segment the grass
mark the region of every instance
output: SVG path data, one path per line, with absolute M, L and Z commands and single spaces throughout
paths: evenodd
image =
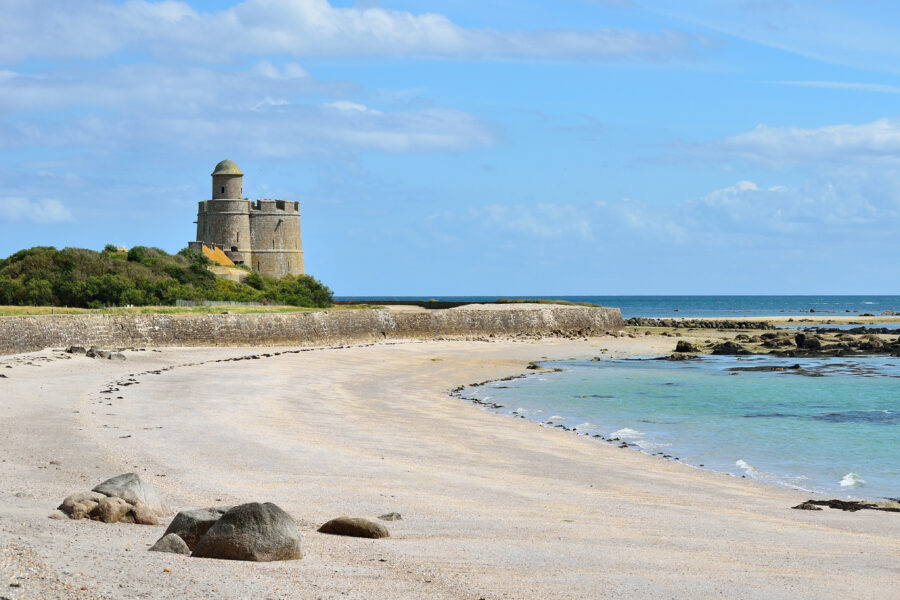
M 226 312 L 236 314 L 278 313 L 339 311 L 354 310 L 367 310 L 381 307 L 370 305 L 358 305 L 336 306 L 328 309 L 287 306 L 201 306 L 187 307 L 165 306 L 117 307 L 112 308 L 98 309 L 73 308 L 42 306 L 0 306 L 0 316 L 28 316 L 58 314 L 111 314 L 115 315 L 132 314 L 216 314 Z

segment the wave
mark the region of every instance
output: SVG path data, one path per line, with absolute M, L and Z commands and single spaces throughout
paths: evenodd
M 840 482 L 840 487 L 858 487 L 865 486 L 866 481 L 857 474 L 853 472 L 851 472 L 843 476 Z
M 637 430 L 626 427 L 610 433 L 610 437 L 617 437 L 621 439 L 630 440 L 635 440 L 644 437 L 645 433 Z
M 804 486 L 808 486 L 809 477 L 803 475 L 797 476 L 793 476 L 781 475 L 760 470 L 744 459 L 740 459 L 735 462 L 736 466 L 743 470 L 746 476 L 752 479 L 763 482 L 776 484 L 794 488 L 806 491 L 815 491 Z

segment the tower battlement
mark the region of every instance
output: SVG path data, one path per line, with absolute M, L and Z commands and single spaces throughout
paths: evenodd
M 234 263 L 247 265 L 254 271 L 280 278 L 288 274 L 297 275 L 304 274 L 304 262 L 302 249 L 299 202 L 279 199 L 260 199 L 252 201 L 242 196 L 243 173 L 233 161 L 225 160 L 217 164 L 212 174 L 212 199 L 198 202 L 197 240 L 189 243 L 189 247 L 195 248 L 204 245 L 221 249 Z

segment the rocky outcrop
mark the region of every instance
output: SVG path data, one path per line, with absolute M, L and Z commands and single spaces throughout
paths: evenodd
M 193 557 L 262 562 L 301 559 L 302 554 L 300 533 L 294 520 L 284 511 L 273 503 L 250 503 L 237 506 L 226 512 L 206 533 L 200 540 L 192 553 Z
M 152 488 L 135 473 L 126 473 L 103 482 L 90 491 L 70 495 L 59 505 L 58 510 L 73 520 L 88 518 L 106 523 L 132 523 L 148 525 L 158 525 L 158 518 L 168 514 L 168 510 Z
M 677 342 L 675 352 L 680 353 L 694 353 L 699 352 L 698 348 L 692 344 L 686 341 L 681 340 Z
M 712 350 L 712 355 L 746 355 L 751 353 L 748 350 L 738 343 L 731 341 L 725 341 L 714 346 Z
M 621 330 L 625 326 L 619 309 L 560 305 L 492 306 L 485 308 L 474 305 L 455 309 L 422 311 L 344 310 L 313 312 L 243 314 L 204 314 L 54 315 L 0 317 L 0 355 L 36 351 L 44 348 L 77 345 L 81 347 L 239 346 L 316 345 L 371 342 L 387 339 L 429 339 L 449 337 L 532 336 L 594 336 Z
M 382 525 L 366 519 L 360 518 L 341 517 L 330 520 L 317 530 L 322 533 L 344 536 L 374 539 L 386 538 L 390 535 L 387 529 Z
M 739 330 L 766 330 L 774 328 L 772 324 L 764 321 L 756 321 L 721 319 L 679 319 L 657 318 L 631 318 L 625 321 L 626 326 L 702 329 Z
M 127 473 L 109 479 L 94 487 L 92 491 L 112 497 L 120 498 L 131 505 L 141 504 L 160 517 L 169 514 L 169 509 L 164 504 L 150 485 L 143 481 L 137 473 Z

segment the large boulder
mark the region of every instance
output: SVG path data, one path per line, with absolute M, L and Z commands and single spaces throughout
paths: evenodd
M 231 507 L 211 507 L 206 508 L 182 511 L 176 515 L 166 530 L 165 534 L 177 534 L 192 552 L 200 540 L 207 532 Z
M 302 555 L 300 534 L 296 523 L 284 510 L 272 503 L 250 503 L 234 507 L 224 514 L 207 532 L 200 540 L 193 552 L 193 557 L 266 562 L 271 561 L 301 559 Z
M 181 539 L 177 534 L 171 533 L 167 533 L 154 544 L 149 550 L 150 551 L 162 552 L 186 555 L 190 555 L 190 550 L 184 540 Z
M 166 516 L 170 511 L 163 503 L 151 486 L 142 480 L 137 473 L 126 473 L 109 479 L 94 487 L 92 491 L 112 497 L 120 498 L 130 504 L 135 505 L 141 503 L 158 516 Z
M 317 530 L 322 533 L 345 536 L 376 539 L 389 537 L 389 531 L 382 525 L 363 518 L 340 517 L 327 522 Z

